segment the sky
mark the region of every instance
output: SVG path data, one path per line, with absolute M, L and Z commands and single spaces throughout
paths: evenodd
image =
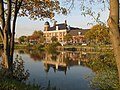
M 67 24 L 74 27 L 80 27 L 78 28 L 88 29 L 92 27 L 94 25 L 88 25 L 88 23 L 93 23 L 94 21 L 90 16 L 86 17 L 85 18 L 82 14 L 81 16 L 81 11 L 78 3 L 76 1 L 75 5 L 76 5 L 71 11 L 68 15 L 64 16 L 66 15 L 57 15 L 53 18 L 58 22 L 56 23 L 64 23 L 65 20 L 67 20 Z M 31 35 L 35 30 L 42 30 L 43 32 L 44 28 L 44 24 L 47 20 L 48 21 L 50 22 L 50 26 L 54 25 L 53 24 L 50 20 L 51 19 L 44 19 L 44 21 L 37 20 L 33 21 L 35 20 L 31 20 L 27 17 L 18 17 L 16 25 L 16 36 L 17 38 L 24 35 L 27 36 Z M 100 9 L 101 6 L 97 7 L 98 6 L 93 5 L 93 10 L 97 11 L 95 12 L 101 12 L 101 15 L 100 17 L 101 21 L 102 21 L 106 23 L 107 23 L 107 20 L 109 15 L 109 11 L 106 9 L 103 11 L 102 12 L 100 11 L 101 7 Z M 95 22 L 94 24 L 96 24 Z

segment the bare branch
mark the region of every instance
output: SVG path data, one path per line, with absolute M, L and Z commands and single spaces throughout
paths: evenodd
M 19 12 L 19 10 L 22 4 L 23 0 L 21 0 L 20 2 L 19 0 L 18 9 L 17 11 Z
M 75 0 L 65 0 L 63 3 L 66 5 L 70 5 L 68 9 L 69 12 L 72 11 L 70 10 L 74 8 Z

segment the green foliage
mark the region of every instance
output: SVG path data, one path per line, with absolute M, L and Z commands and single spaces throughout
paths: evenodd
M 23 7 L 22 5 L 21 8 L 22 9 L 20 13 L 20 16 L 30 16 L 30 18 L 35 20 L 38 19 L 49 18 L 53 18 L 55 14 L 55 13 L 60 14 L 60 13 L 64 14 L 68 14 L 67 13 L 66 9 L 60 6 L 60 2 L 57 0 L 23 0 L 23 5 L 22 3 Z
M 44 45 L 42 44 L 37 44 L 31 45 L 33 44 L 28 44 L 25 49 L 26 49 L 30 50 L 28 49 L 40 50 L 40 51 L 44 50 Z
M 66 34 L 64 37 L 64 41 L 68 42 L 67 43 L 71 40 L 72 40 L 72 35 L 70 34 Z
M 25 90 L 57 90 L 56 87 L 52 87 L 50 84 L 50 80 L 48 83 L 48 86 L 44 87 L 40 86 L 42 85 L 38 85 L 32 84 L 33 85 L 29 84 L 26 84 L 24 81 L 29 77 L 29 73 L 27 69 L 27 71 L 25 71 L 24 66 L 24 62 L 21 57 L 17 55 L 14 62 L 13 67 L 13 74 L 11 75 L 8 71 L 8 69 L 7 71 L 1 63 L 0 72 L 0 90 L 22 90 L 20 89 Z
M 54 42 L 45 46 L 45 50 L 51 53 L 57 52 L 56 51 L 56 47 L 62 45 L 58 42 Z
M 99 90 L 119 90 L 120 86 L 119 88 L 118 75 L 118 74 L 117 70 L 109 69 L 107 69 L 100 72 L 97 72 L 95 76 L 91 82 L 92 83 L 90 83 L 92 88 Z
M 24 65 L 24 60 L 23 62 L 21 55 L 20 57 L 17 55 L 13 64 L 13 77 L 16 79 L 20 81 L 27 80 L 29 76 L 29 73 L 27 69 L 25 72 Z
M 18 37 L 20 38 L 18 39 L 20 43 L 26 42 L 27 40 L 27 36 L 20 36 L 22 37 Z
M 36 85 L 28 85 L 24 83 L 20 82 L 16 80 L 11 79 L 3 77 L 0 81 L 0 90 L 22 90 L 20 89 L 25 90 L 43 90 L 41 89 L 40 88 L 40 87 Z
M 96 72 L 97 71 L 101 71 L 106 69 L 107 68 L 111 68 L 112 66 L 112 69 L 117 69 L 117 68 L 114 56 L 111 52 L 107 52 L 103 53 L 98 53 L 91 55 L 89 55 L 89 62 L 85 64 L 89 67 L 93 69 L 92 70 Z
M 12 73 L 11 73 L 5 68 L 4 67 L 4 66 L 1 62 L 0 71 L 0 90 L 21 90 L 22 87 L 22 90 L 38 90 L 41 88 L 39 86 L 35 85 L 28 85 L 23 82 L 28 79 L 29 75 L 29 74 L 28 70 L 25 71 L 24 67 L 24 63 L 22 59 L 22 58 L 17 55 L 13 64 Z
M 104 53 L 102 53 L 101 55 L 101 53 L 93 55 L 94 56 L 89 57 L 89 63 L 88 61 L 85 65 L 91 68 L 92 68 L 92 69 L 95 73 L 95 75 L 93 76 L 90 84 L 92 88 L 99 90 L 118 90 L 116 89 L 120 88 L 119 86 L 118 75 L 117 67 L 114 56 L 111 52 L 106 53 L 108 52 Z
M 35 49 L 42 50 L 43 50 L 44 46 L 45 45 L 40 44 L 36 44 L 32 47 L 35 47 Z
M 24 60 L 23 62 L 21 55 L 19 58 L 18 54 L 15 59 L 15 60 L 12 65 L 12 69 L 10 70 L 6 70 L 8 69 L 4 68 L 4 64 L 1 62 L 0 70 L 1 74 L 0 72 L 1 76 L 3 76 L 7 77 L 20 81 L 24 81 L 28 79 L 29 75 L 29 74 L 28 70 L 25 70 L 24 67 Z
M 15 44 L 14 48 L 17 49 L 24 49 L 28 48 L 28 46 L 24 44 Z
M 91 41 L 95 43 L 96 44 L 101 43 L 102 44 L 106 44 L 110 43 L 110 39 L 108 29 L 105 25 L 97 25 L 93 26 L 85 35 L 85 38 L 89 40 L 87 41 Z
M 57 42 L 58 41 L 56 37 L 54 36 L 51 38 L 52 42 Z
M 51 18 L 50 19 L 54 17 L 56 13 L 59 14 L 65 14 L 66 16 L 67 12 L 67 11 L 64 7 L 60 6 L 60 4 L 59 0 L 14 0 L 13 2 L 9 2 L 10 3 L 11 7 L 11 8 L 13 12 L 12 13 L 14 18 L 16 11 L 15 13 L 14 10 L 15 9 L 19 10 L 16 12 L 20 14 L 18 15 L 21 16 L 25 16 L 29 17 L 29 18 L 34 20 L 38 19 L 42 20 L 41 19 L 47 18 Z M 8 13 L 8 11 L 7 7 L 2 7 L 7 11 L 3 13 L 6 13 L 4 14 Z M 7 3 L 8 3 L 8 0 L 4 0 L 4 1 L 3 5 Z M 17 5 L 16 7 L 14 6 Z
M 52 87 L 49 80 L 48 85 L 49 86 L 43 87 L 41 85 L 37 86 L 39 85 L 33 85 L 27 84 L 23 82 L 19 82 L 19 81 L 8 78 L 3 77 L 3 78 L 0 79 L 0 90 L 22 90 L 20 89 L 25 90 L 56 90 L 58 89 L 54 86 Z M 60 90 L 60 89 L 59 88 L 59 90 Z
M 60 46 L 62 45 L 58 42 L 56 42 L 52 44 L 55 44 L 56 48 L 58 46 Z

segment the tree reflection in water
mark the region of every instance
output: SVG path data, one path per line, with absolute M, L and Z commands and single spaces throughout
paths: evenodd
M 45 57 L 45 52 L 44 51 L 36 50 L 31 50 L 28 49 L 24 50 L 18 50 L 19 55 L 20 54 L 24 54 L 25 53 L 29 54 L 31 58 L 35 61 L 39 61 L 44 59 Z
M 42 61 L 44 65 L 44 69 L 46 73 L 48 73 L 50 69 L 50 68 L 54 68 L 53 69 L 55 73 L 58 71 L 63 71 L 65 74 L 66 76 L 67 70 L 68 70 L 73 66 L 80 65 L 88 67 L 92 69 L 95 73 L 95 75 L 93 76 L 90 84 L 92 88 L 100 90 L 112 90 L 117 89 L 119 88 L 118 79 L 118 73 L 116 63 L 114 59 L 114 57 L 112 53 L 111 52 L 99 53 L 93 53 L 93 54 L 91 53 L 87 54 L 89 53 L 79 52 L 64 52 L 66 51 L 60 52 L 56 52 L 52 53 L 36 51 L 28 51 L 30 52 L 26 52 L 30 54 L 31 58 L 33 58 L 35 60 L 40 60 Z

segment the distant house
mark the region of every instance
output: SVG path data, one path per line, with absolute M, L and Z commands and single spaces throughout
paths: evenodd
M 45 42 L 48 43 L 52 42 L 51 39 L 54 35 L 58 40 L 60 42 L 64 42 L 64 36 L 68 33 L 72 35 L 73 39 L 71 40 L 73 44 L 74 43 L 80 43 L 84 42 L 84 39 L 83 38 L 85 34 L 89 29 L 83 29 L 72 27 L 71 27 L 68 25 L 66 19 L 64 23 L 56 24 L 56 21 L 55 21 L 53 26 L 51 27 L 49 23 L 50 22 L 45 22 L 44 27 L 44 31 L 43 31 L 45 39 Z
M 59 42 L 63 42 L 64 41 L 63 38 L 67 33 L 68 30 L 67 25 L 66 23 L 56 24 L 56 21 L 52 27 L 50 27 L 49 22 L 45 22 L 44 27 L 44 32 L 43 32 L 47 43 L 51 42 L 51 39 L 54 35 L 58 40 Z
M 86 40 L 84 38 L 85 33 L 90 29 L 85 29 L 75 28 L 71 27 L 71 29 L 67 32 L 72 35 L 73 39 L 72 42 L 75 43 L 86 43 Z

